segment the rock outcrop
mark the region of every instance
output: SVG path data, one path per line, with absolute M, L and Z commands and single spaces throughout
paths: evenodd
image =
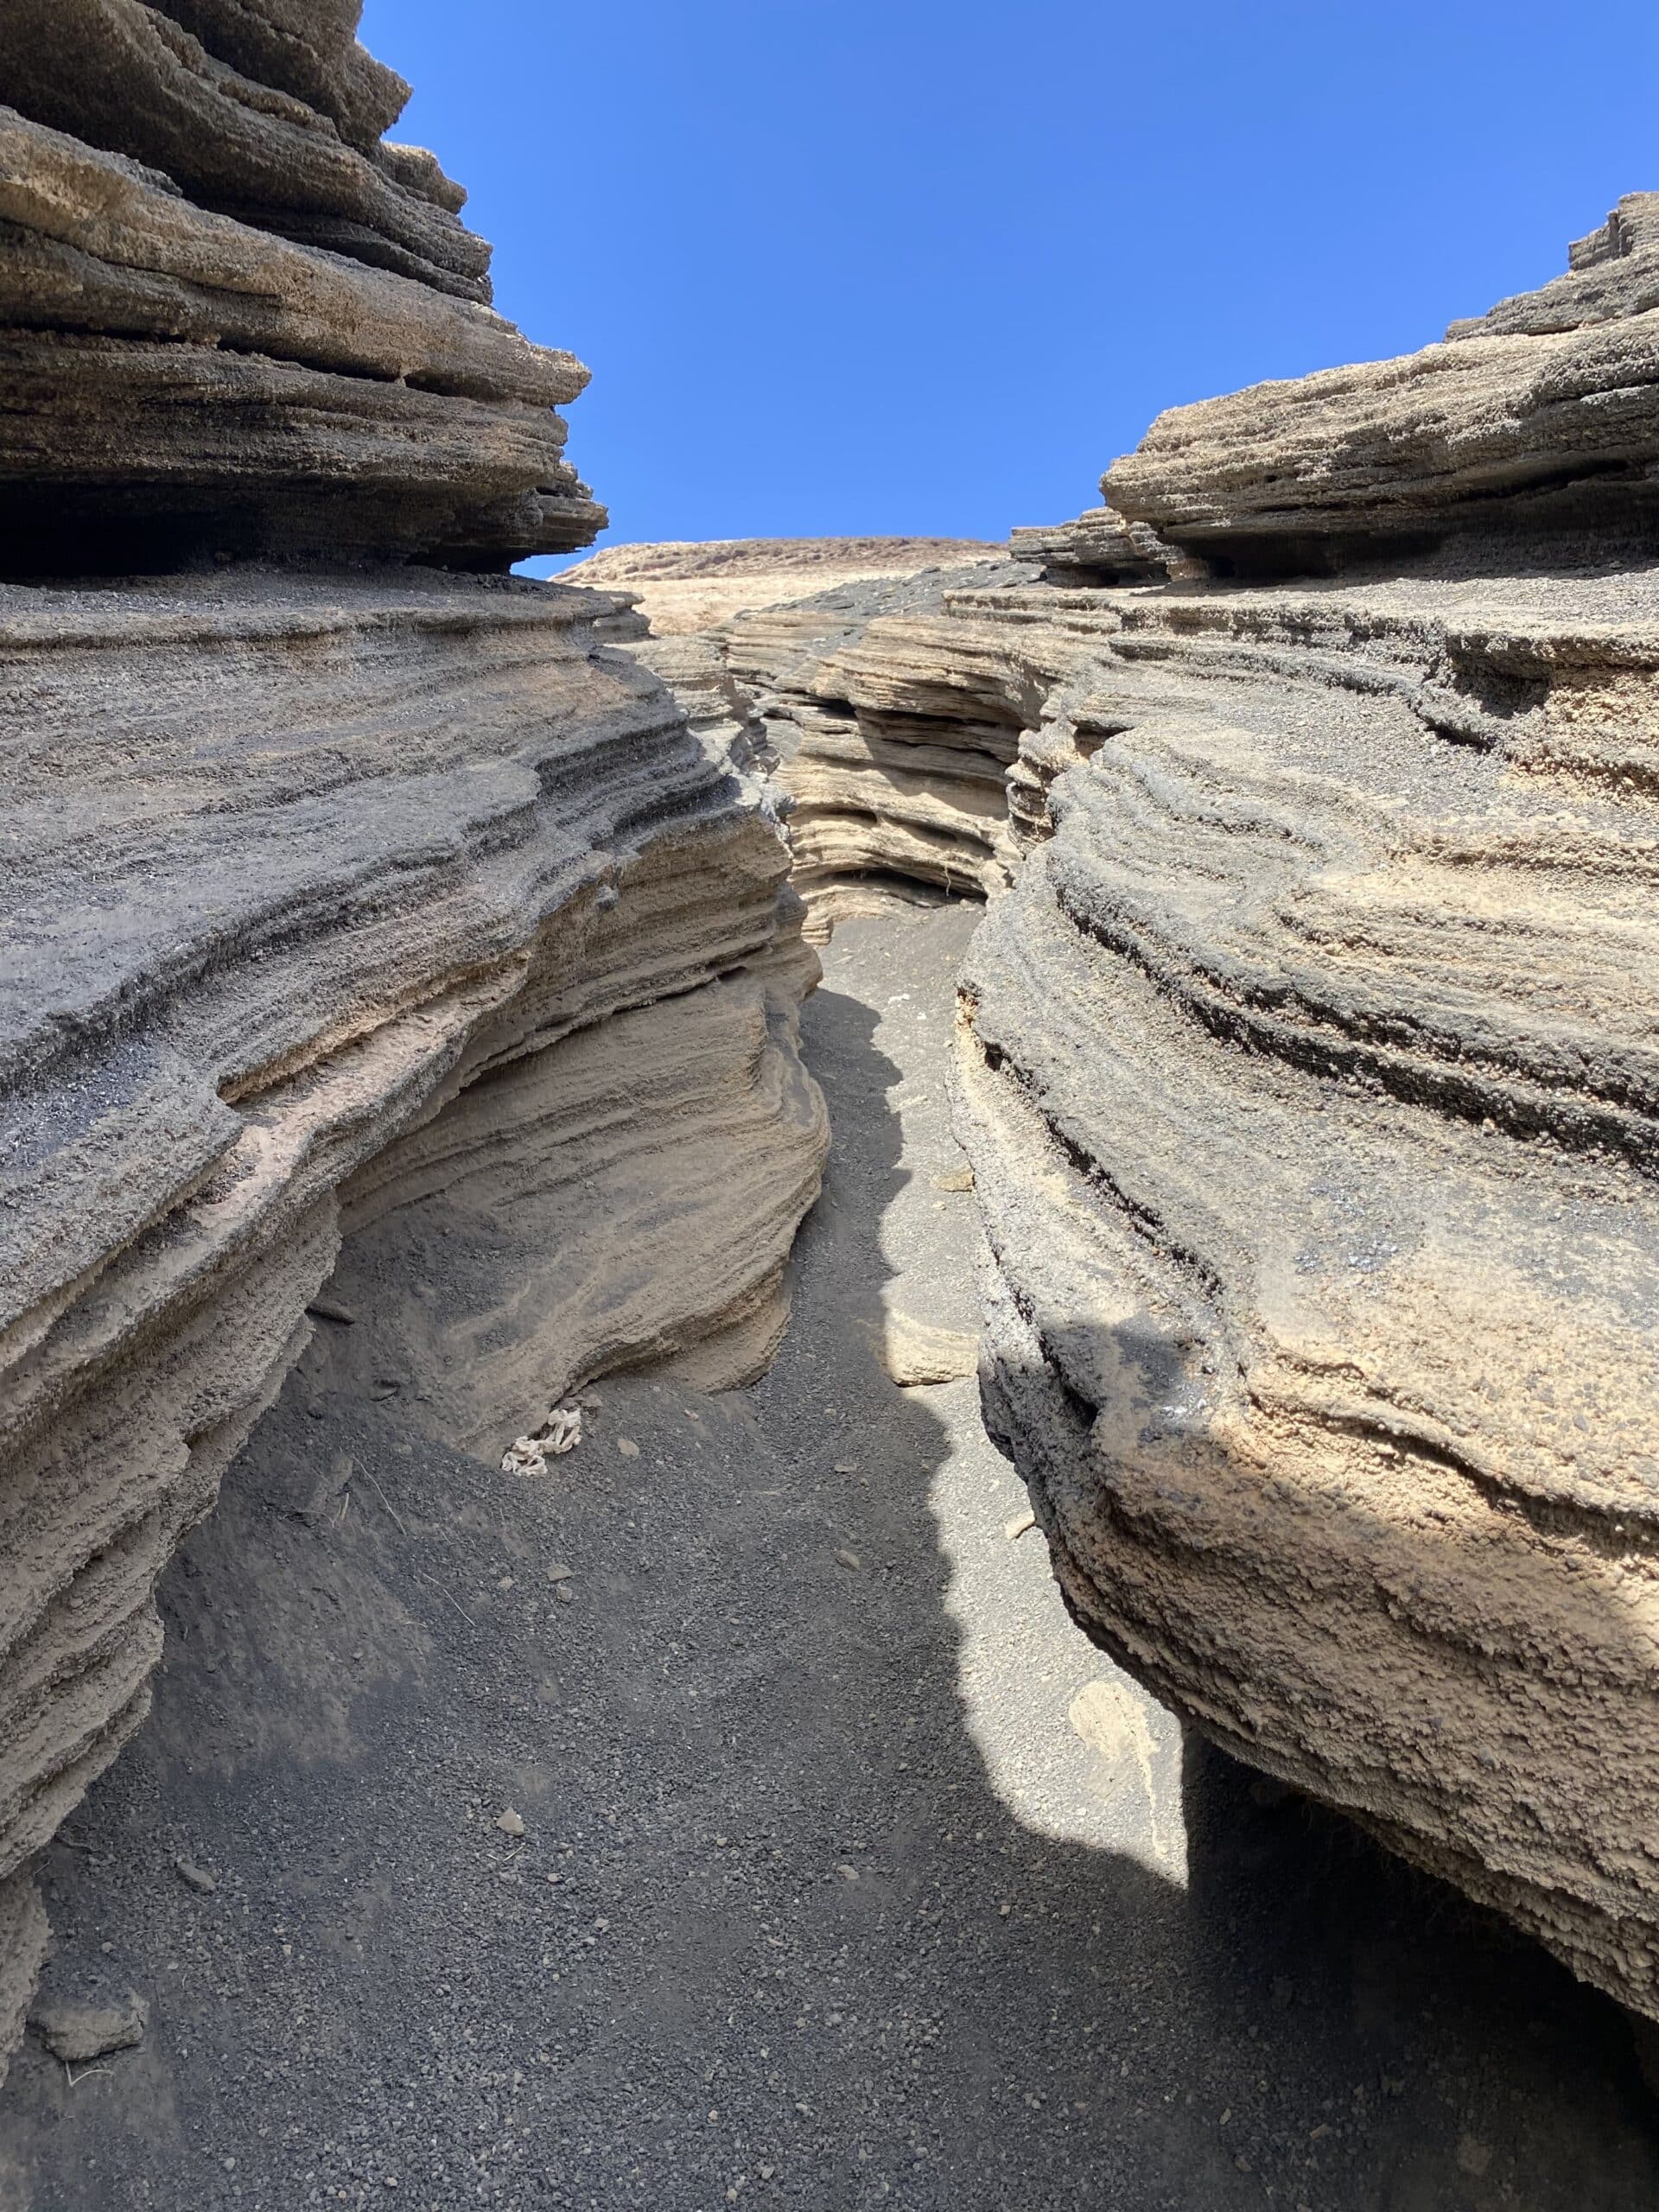
M 715 634 L 726 667 L 762 724 L 793 852 L 795 885 L 810 908 L 809 935 L 825 938 L 839 917 L 959 895 L 982 896 L 1007 883 L 1016 855 L 1008 823 L 1004 782 L 1015 760 L 1029 685 L 996 639 L 982 639 L 941 615 L 953 594 L 1017 582 L 1028 571 L 1006 559 L 841 587 L 805 601 L 736 616 Z
M 415 555 L 457 567 L 505 569 L 522 556 L 585 545 L 606 519 L 563 457 L 565 425 L 556 410 L 582 391 L 588 373 L 571 356 L 532 346 L 486 307 L 488 249 L 458 221 L 461 197 L 427 155 L 365 137 L 405 89 L 363 56 L 346 29 L 325 37 L 312 18 L 346 24 L 357 10 L 200 0 L 168 12 L 130 0 L 15 0 L 0 22 L 0 543 L 9 574 L 151 569 L 198 554 Z M 262 54 L 282 72 L 268 83 L 239 73 Z
M 1028 1478 L 1077 1617 L 1159 1694 L 1235 1754 L 1361 1818 L 1399 1850 L 1522 1923 L 1582 1974 L 1638 2007 L 1659 2011 L 1659 1875 L 1650 1847 L 1659 1781 L 1659 1439 L 1652 1416 L 1659 1217 L 1652 1194 L 1650 821 L 1626 751 L 1638 737 L 1659 597 L 1649 576 L 1407 580 L 1322 592 L 1207 590 L 1095 610 L 1099 642 L 1050 709 L 1091 748 L 1047 793 L 1051 830 L 981 931 L 965 977 L 960 1114 L 994 1252 L 984 1387 L 988 1420 Z
M 729 664 L 780 734 L 802 887 L 823 898 L 865 869 L 918 895 L 964 884 L 993 894 L 963 978 L 958 1109 L 994 1255 L 982 1379 L 988 1422 L 1027 1477 L 1068 1604 L 1088 1630 L 1196 1726 L 1242 1759 L 1351 1814 L 1402 1853 L 1513 1918 L 1593 1984 L 1659 2018 L 1659 1203 L 1655 1197 L 1659 537 L 1648 502 L 1659 465 L 1652 196 L 1627 200 L 1560 281 L 1412 357 L 1179 410 L 1103 480 L 1110 509 L 1014 542 L 1028 565 L 744 617 L 724 632 Z
M 1327 372 L 1173 410 L 1155 422 L 1141 447 L 1107 472 L 1102 490 L 1129 522 L 1147 524 L 1176 546 L 1240 575 L 1334 570 L 1374 551 L 1408 552 L 1476 535 L 1503 540 L 1514 564 L 1541 531 L 1560 540 L 1574 531 L 1649 546 L 1659 517 L 1653 458 L 1659 447 L 1659 194 L 1628 196 L 1602 229 L 1572 248 L 1570 273 L 1536 293 L 1452 326 L 1445 342 L 1404 359 Z
M 780 839 L 716 709 L 693 726 L 658 677 L 595 634 L 625 604 L 589 592 L 401 564 L 486 567 L 590 536 L 601 518 L 557 457 L 579 365 L 532 347 L 479 302 L 485 258 L 430 159 L 378 143 L 403 90 L 354 46 L 355 6 L 198 0 L 171 8 L 54 3 L 10 9 L 0 30 L 0 506 L 17 581 L 0 586 L 0 742 L 6 765 L 0 1236 L 0 2063 L 16 2039 L 47 1934 L 29 1862 L 143 1719 L 161 1641 L 155 1582 L 315 1326 L 341 1331 L 371 1391 L 400 1390 L 435 1430 L 492 1454 L 593 1374 L 672 1357 L 717 1383 L 759 1372 L 782 1325 L 785 1263 L 827 1145 L 823 1103 L 796 1051 L 795 1012 L 813 976 Z M 389 1268 L 429 1290 L 429 1332 L 390 1341 L 374 1294 Z M 169 574 L 84 581 L 135 553 Z
M 1103 485 L 1116 508 L 1178 549 L 1257 572 L 1370 561 L 1328 582 L 1056 591 L 957 609 L 968 636 L 1001 639 L 1050 685 L 1021 750 L 1046 799 L 1019 881 L 980 931 L 964 984 L 959 1108 L 995 1255 L 983 1375 L 988 1420 L 1028 1478 L 1068 1602 L 1089 1631 L 1206 1734 L 1251 1764 L 1352 1814 L 1404 1854 L 1517 1920 L 1592 1983 L 1659 2015 L 1659 1201 L 1656 1201 L 1656 715 L 1659 708 L 1659 538 L 1642 536 L 1659 437 L 1644 200 L 1623 203 L 1611 247 L 1560 283 L 1409 359 L 1270 386 L 1166 416 Z

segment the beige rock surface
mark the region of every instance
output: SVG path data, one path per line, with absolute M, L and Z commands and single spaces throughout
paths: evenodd
M 606 548 L 563 574 L 563 581 L 630 594 L 657 638 L 709 632 L 740 613 L 812 596 L 837 585 L 874 577 L 907 575 L 931 568 L 957 568 L 976 559 L 994 562 L 1005 556 L 1002 546 L 973 540 L 901 537 L 859 537 L 836 539 L 766 539 L 660 543 Z
M 188 0 L 179 10 L 137 0 L 10 0 L 0 20 L 0 79 L 10 104 L 31 118 L 164 173 L 197 204 L 476 301 L 487 301 L 490 250 L 458 220 L 465 194 L 424 151 L 379 143 L 408 92 L 392 73 L 378 69 L 354 41 L 360 5 L 236 7 L 231 0 Z M 251 67 L 248 75 L 228 57 L 234 53 Z
M 1160 416 L 1135 453 L 1116 462 L 1101 482 L 1106 499 L 1132 523 L 1146 524 L 1185 551 L 1222 563 L 1225 573 L 1333 569 L 1376 550 L 1414 550 L 1477 533 L 1508 535 L 1513 566 L 1536 532 L 1580 530 L 1649 544 L 1659 513 L 1650 462 L 1659 438 L 1659 194 L 1624 199 L 1604 229 L 1573 248 L 1573 269 L 1529 299 L 1505 302 L 1484 318 L 1453 324 L 1446 341 L 1407 357 L 1256 386 Z
M 789 824 L 803 879 L 866 867 L 925 896 L 975 850 L 989 906 L 964 969 L 957 1109 L 992 1252 L 982 1375 L 988 1421 L 1027 1477 L 1068 1604 L 1092 1636 L 1188 1720 L 1244 1761 L 1351 1814 L 1406 1855 L 1498 1910 L 1637 2012 L 1659 2016 L 1659 1214 L 1656 1202 L 1659 543 L 1643 538 L 1640 486 L 1659 454 L 1644 396 L 1649 200 L 1635 200 L 1560 285 L 1405 362 L 1343 371 L 1178 411 L 1105 480 L 1114 505 L 1179 547 L 1281 577 L 1314 561 L 1335 575 L 1252 583 L 1221 575 L 1109 584 L 1067 555 L 1118 527 L 1097 516 L 1024 545 L 1038 570 L 850 593 L 851 606 L 743 617 L 725 633 L 734 671 L 757 684 L 798 804 Z M 925 783 L 900 783 L 898 747 L 925 745 Z
M 601 636 L 639 628 L 617 597 L 400 562 L 482 569 L 587 539 L 603 518 L 562 460 L 561 404 L 586 380 L 570 355 L 534 348 L 481 304 L 486 249 L 454 220 L 461 197 L 428 158 L 377 143 L 406 89 L 356 48 L 347 0 L 191 0 L 175 14 L 122 0 L 23 1 L 1 16 L 0 415 L 0 747 L 9 801 L 0 831 L 0 2067 L 15 2045 L 50 1935 L 30 1878 L 34 1858 L 144 1719 L 162 1638 L 156 1583 L 317 1327 L 349 1337 L 367 1395 L 406 1395 L 434 1431 L 490 1455 L 605 1368 L 673 1359 L 731 1382 L 765 1366 L 787 1314 L 786 1258 L 828 1146 L 822 1098 L 799 1063 L 795 1014 L 816 974 L 734 689 L 711 670 L 690 718 L 658 676 Z M 422 1280 L 421 1327 L 389 1332 L 375 1289 L 390 1267 Z

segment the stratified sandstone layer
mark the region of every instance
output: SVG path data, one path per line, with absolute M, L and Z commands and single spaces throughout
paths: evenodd
M 128 0 L 15 0 L 0 19 L 0 535 L 10 574 L 168 564 L 204 552 L 416 555 L 460 567 L 505 569 L 524 555 L 584 545 L 606 520 L 564 457 L 565 425 L 556 410 L 581 392 L 588 373 L 570 355 L 533 347 L 486 307 L 488 248 L 458 221 L 462 196 L 426 154 L 377 143 L 407 90 L 362 54 L 350 31 L 357 10 L 200 0 L 167 11 Z M 239 73 L 259 60 L 276 73 L 266 83 Z
M 810 908 L 809 935 L 823 939 L 841 917 L 955 895 L 985 895 L 1007 883 L 1015 858 L 1004 792 L 1031 689 L 997 641 L 985 642 L 941 617 L 954 592 L 1023 581 L 1027 570 L 1007 560 L 844 586 L 807 600 L 736 617 L 715 634 L 728 671 L 762 724 L 794 859 L 794 883 Z
M 823 1156 L 823 1103 L 798 1065 L 793 1014 L 810 975 L 783 890 L 787 855 L 738 779 L 645 671 L 591 638 L 591 596 L 547 587 L 238 575 L 216 586 L 0 591 L 0 658 L 7 696 L 29 703 L 3 724 L 10 794 L 4 880 L 10 964 L 0 1009 L 7 1107 L 0 1404 L 7 1572 L 0 1585 L 0 1878 L 20 1870 L 142 1719 L 159 1643 L 153 1584 L 311 1329 L 306 1308 L 337 1264 L 342 1219 L 398 1230 L 456 1313 L 456 1338 L 393 1370 L 447 1434 L 497 1448 L 589 1373 L 721 1338 L 714 1363 L 732 1382 L 763 1366 L 779 1325 L 781 1270 Z M 486 1217 L 461 1282 L 441 1226 L 461 1191 Z
M 645 544 L 607 548 L 563 574 L 563 581 L 626 594 L 658 638 L 709 632 L 744 611 L 797 601 L 856 582 L 1000 560 L 1005 548 L 974 540 L 903 537 L 858 537 L 830 539 L 760 539 Z
M 1259 386 L 1160 416 L 1136 452 L 1116 463 L 1102 482 L 1107 498 L 1128 522 L 1147 524 L 1174 545 L 1242 574 L 1334 569 L 1375 549 L 1422 549 L 1473 532 L 1505 537 L 1516 560 L 1536 532 L 1618 533 L 1645 544 L 1659 524 L 1659 493 L 1651 463 L 1659 442 L 1659 194 L 1628 196 L 1602 229 L 1572 249 L 1573 270 L 1530 299 L 1505 302 L 1484 319 L 1454 324 L 1446 341 L 1408 357 Z
M 486 251 L 454 219 L 461 199 L 429 157 L 378 143 L 406 89 L 355 47 L 355 4 L 200 0 L 168 11 L 119 0 L 54 0 L 0 22 L 0 523 L 15 582 L 0 585 L 0 755 L 6 766 L 0 1059 L 0 2068 L 15 2044 L 48 1933 L 29 1862 L 143 1719 L 161 1641 L 156 1581 L 317 1325 L 347 1332 L 367 1391 L 404 1393 L 418 1417 L 454 1440 L 494 1454 L 586 1378 L 616 1365 L 673 1358 L 718 1387 L 763 1369 L 786 1313 L 785 1262 L 828 1143 L 822 1099 L 798 1060 L 796 1013 L 816 974 L 734 692 L 721 676 L 690 719 L 656 674 L 605 640 L 631 626 L 625 601 L 550 585 L 440 574 L 585 541 L 603 518 L 563 463 L 557 415 L 586 376 L 569 356 L 536 349 L 481 305 Z M 392 1341 L 375 1287 L 391 1269 L 431 1325 Z
M 1065 524 L 1052 527 L 1019 527 L 1010 533 L 1009 551 L 1016 559 L 1035 564 L 1046 580 L 1077 586 L 1160 582 L 1182 565 L 1182 556 L 1144 524 L 1130 523 L 1111 507 L 1103 506 Z
M 960 1112 L 995 1254 L 984 1383 L 989 1421 L 1029 1478 L 1067 1599 L 1082 1621 L 1160 1694 L 1237 1755 L 1365 1820 L 1397 1848 L 1521 1921 L 1591 1980 L 1659 2011 L 1659 1434 L 1654 1421 L 1659 1211 L 1652 1195 L 1654 839 L 1643 803 L 1586 759 L 1629 738 L 1607 695 L 1633 698 L 1659 674 L 1659 586 L 1629 575 L 1607 582 L 1380 584 L 1337 594 L 1217 594 L 1113 610 L 1061 718 L 1109 734 L 1049 792 L 1052 831 L 981 931 L 965 979 Z M 1523 664 L 1538 688 L 1521 714 L 1508 687 Z M 1491 671 L 1492 695 L 1456 680 Z
M 981 930 L 964 982 L 959 1107 L 995 1256 L 983 1375 L 988 1421 L 1028 1478 L 1068 1602 L 1084 1624 L 1166 1700 L 1237 1756 L 1355 1815 L 1402 1853 L 1517 1920 L 1587 1979 L 1650 2015 L 1659 2012 L 1659 1212 L 1655 1187 L 1659 971 L 1659 568 L 1633 533 L 1658 449 L 1643 291 L 1598 280 L 1603 322 L 1511 302 L 1489 335 L 1177 412 L 1106 478 L 1108 497 L 1169 542 L 1259 569 L 1289 569 L 1364 544 L 1373 565 L 1332 582 L 1034 591 L 956 608 L 968 638 L 1002 640 L 1047 687 L 1023 746 L 1032 850 Z M 1391 541 L 1440 538 L 1440 554 L 1386 557 Z

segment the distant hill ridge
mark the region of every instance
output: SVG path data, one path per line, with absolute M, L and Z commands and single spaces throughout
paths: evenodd
M 560 582 L 633 592 L 657 635 L 684 634 L 717 625 L 737 613 L 810 595 L 839 583 L 1006 558 L 1006 547 L 985 541 L 956 538 L 858 537 L 837 538 L 762 538 L 727 541 L 663 543 L 607 548 L 563 574 Z

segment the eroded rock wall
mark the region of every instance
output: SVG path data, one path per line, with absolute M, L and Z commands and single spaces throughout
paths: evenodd
M 579 365 L 532 347 L 476 301 L 487 250 L 461 231 L 435 163 L 378 143 L 402 89 L 354 46 L 355 10 L 262 0 L 163 10 L 108 3 L 9 13 L 0 34 L 0 85 L 27 113 L 0 115 L 0 496 L 16 582 L 0 585 L 0 752 L 7 775 L 0 1036 L 0 2063 L 15 2043 L 48 1933 L 29 1863 L 143 1718 L 161 1640 L 155 1584 L 316 1325 L 340 1331 L 368 1391 L 400 1391 L 446 1437 L 491 1453 L 606 1368 L 674 1357 L 721 1384 L 764 1368 L 786 1313 L 785 1262 L 827 1147 L 823 1100 L 798 1061 L 795 1014 L 815 977 L 779 835 L 720 696 L 693 721 L 659 678 L 599 633 L 626 626 L 626 603 L 586 591 L 391 563 L 393 556 L 486 567 L 591 535 L 600 518 L 557 457 Z M 390 1269 L 417 1286 L 431 1328 L 390 1335 L 375 1294 Z M 77 580 L 140 550 L 168 574 Z
M 976 633 L 945 616 L 954 594 L 1018 581 L 1027 571 L 1009 560 L 928 570 L 908 578 L 855 583 L 798 603 L 735 616 L 715 634 L 728 670 L 753 704 L 776 760 L 772 776 L 787 818 L 796 887 L 809 906 L 809 933 L 822 939 L 842 916 L 957 895 L 984 896 L 1007 884 L 1017 855 L 1005 790 L 1033 694 L 1028 677 L 995 637 Z
M 981 896 L 1007 882 L 1013 859 L 1003 782 L 1017 752 L 1023 681 L 998 654 L 964 657 L 962 632 L 930 627 L 953 589 L 1020 580 L 1043 555 L 1033 546 L 1012 561 L 1002 548 L 972 540 L 857 539 L 719 543 L 615 548 L 565 573 L 569 582 L 616 589 L 635 609 L 607 626 L 670 683 L 699 727 L 716 718 L 767 778 L 770 804 L 787 822 L 795 886 L 807 903 L 807 936 L 822 942 L 840 916 L 963 894 Z M 1096 561 L 1103 549 L 1085 524 L 1086 551 Z M 1155 540 L 1137 531 L 1134 560 Z M 1114 517 L 1114 542 L 1129 543 L 1126 527 Z M 1071 542 L 1077 532 L 1024 534 Z
M 963 977 L 957 1107 L 993 1251 L 982 1381 L 988 1423 L 1027 1477 L 1067 1602 L 1086 1629 L 1189 1720 L 1237 1756 L 1356 1816 L 1403 1853 L 1510 1916 L 1601 1988 L 1659 2016 L 1659 1205 L 1655 1197 L 1659 541 L 1646 487 L 1656 461 L 1651 196 L 1636 196 L 1573 255 L 1570 275 L 1412 357 L 1177 410 L 1103 480 L 1111 508 L 1014 541 L 1026 575 L 944 581 L 926 604 L 783 611 L 728 626 L 731 663 L 796 729 L 792 831 L 803 871 L 867 864 L 932 887 L 969 876 L 993 895 Z M 893 762 L 925 734 L 930 766 L 986 803 L 922 817 Z
M 563 456 L 562 406 L 582 391 L 588 373 L 570 355 L 531 346 L 487 307 L 489 249 L 459 221 L 462 199 L 429 156 L 369 135 L 407 92 L 346 35 L 325 35 L 307 10 L 195 0 L 170 11 L 128 0 L 16 0 L 0 16 L 0 556 L 10 575 L 144 569 L 203 554 L 419 555 L 460 567 L 505 569 L 523 555 L 585 545 L 605 519 Z M 272 83 L 247 79 L 227 56 L 289 64 Z

